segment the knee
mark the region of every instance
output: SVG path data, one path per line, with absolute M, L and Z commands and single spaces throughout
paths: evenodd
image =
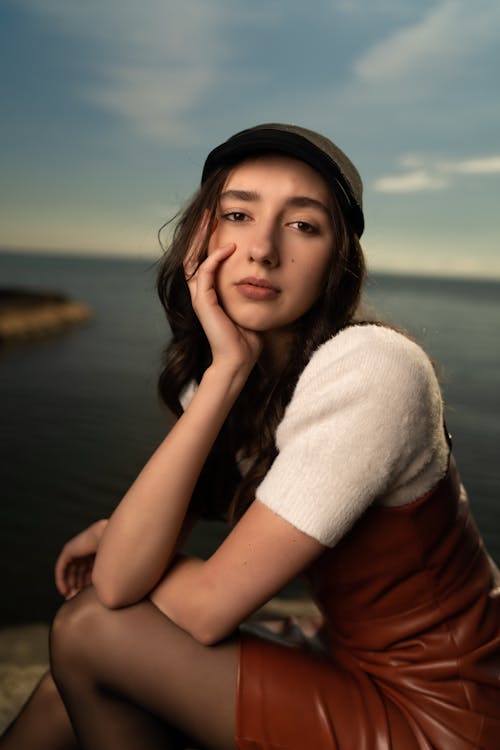
M 103 606 L 99 601 L 92 587 L 88 587 L 72 599 L 63 604 L 54 618 L 50 633 L 50 661 L 52 673 L 58 685 L 62 674 L 88 664 L 91 653 L 91 646 L 96 634 L 99 619 L 102 615 Z
M 61 700 L 59 692 L 54 682 L 51 672 L 49 671 L 43 675 L 37 687 L 37 694 L 44 714 L 51 716 L 55 714 L 61 705 Z

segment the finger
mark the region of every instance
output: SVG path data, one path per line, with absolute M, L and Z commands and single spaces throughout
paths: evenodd
M 54 572 L 56 586 L 59 592 L 64 596 L 67 588 L 65 578 L 65 571 L 67 563 L 67 559 L 63 552 L 59 556 L 56 562 Z
M 79 590 L 85 586 L 85 582 L 88 568 L 88 556 L 80 560 L 78 565 L 77 574 L 75 578 L 75 584 Z
M 80 590 L 82 586 L 81 584 L 82 576 L 82 568 L 84 564 L 83 560 L 80 559 L 76 565 L 75 564 L 73 583 L 73 587 Z
M 96 555 L 94 554 L 90 556 L 89 557 L 89 558 L 86 577 L 85 582 L 86 585 L 89 585 L 91 583 L 91 579 Z
M 66 576 L 67 586 L 70 591 L 76 588 L 76 565 L 74 559 L 67 565 Z
M 235 251 L 236 247 L 235 243 L 230 243 L 217 249 L 211 253 L 199 268 L 197 274 L 197 291 L 202 293 L 214 288 L 215 280 L 215 276 L 221 264 Z
M 81 576 L 82 560 L 72 561 L 70 566 L 68 566 L 68 587 L 66 595 L 66 599 L 70 599 L 77 593 L 82 589 L 81 580 Z
M 83 580 L 82 582 L 82 586 L 87 586 L 91 584 L 92 580 L 92 573 L 95 559 L 95 555 L 90 555 L 88 559 Z
M 81 562 L 79 566 L 77 584 L 80 589 L 87 585 L 91 570 L 92 570 L 93 555 L 87 555 Z
M 66 596 L 68 591 L 68 587 L 66 582 L 63 577 L 58 579 L 56 579 L 56 586 L 59 593 L 64 597 Z
M 62 552 L 56 563 L 56 570 L 55 575 L 56 581 L 56 585 L 60 593 L 65 596 L 70 586 L 69 579 L 69 572 L 73 561 L 72 557 Z

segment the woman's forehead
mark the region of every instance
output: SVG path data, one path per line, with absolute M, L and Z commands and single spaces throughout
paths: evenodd
M 266 154 L 247 158 L 233 167 L 227 176 L 221 192 L 223 193 L 229 189 L 248 190 L 260 189 L 265 191 L 271 187 L 279 186 L 286 190 L 313 193 L 326 199 L 331 193 L 325 180 L 317 171 L 300 159 L 280 154 Z

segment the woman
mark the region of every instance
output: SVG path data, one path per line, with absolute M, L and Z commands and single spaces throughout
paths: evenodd
M 173 333 L 159 385 L 164 401 L 180 417 L 112 515 L 70 542 L 57 564 L 56 575 L 61 592 L 71 598 L 58 613 L 51 634 L 51 676 L 47 676 L 3 741 L 2 748 L 71 748 L 89 748 L 177 748 L 181 747 L 331 749 L 496 748 L 500 737 L 500 606 L 493 568 L 472 521 L 450 452 L 439 390 L 431 364 L 417 344 L 390 328 L 355 321 L 365 269 L 358 240 L 363 230 L 361 178 L 348 158 L 326 138 L 299 127 L 271 124 L 242 131 L 211 152 L 205 163 L 201 188 L 183 214 L 160 273 L 159 290 Z M 247 617 L 295 577 L 304 573 L 325 620 L 315 641 L 289 645 L 237 630 Z M 234 524 L 229 536 L 207 562 L 177 553 L 199 515 L 230 517 Z

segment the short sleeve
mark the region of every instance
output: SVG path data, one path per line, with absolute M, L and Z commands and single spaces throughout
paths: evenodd
M 444 436 L 442 399 L 433 367 L 422 349 L 406 337 L 391 329 L 374 325 L 358 325 L 342 331 L 317 350 L 304 370 L 276 434 L 278 454 L 256 492 L 256 497 L 273 511 L 302 531 L 328 546 L 333 546 L 375 499 L 393 505 L 411 501 L 425 493 L 446 471 L 448 450 Z

